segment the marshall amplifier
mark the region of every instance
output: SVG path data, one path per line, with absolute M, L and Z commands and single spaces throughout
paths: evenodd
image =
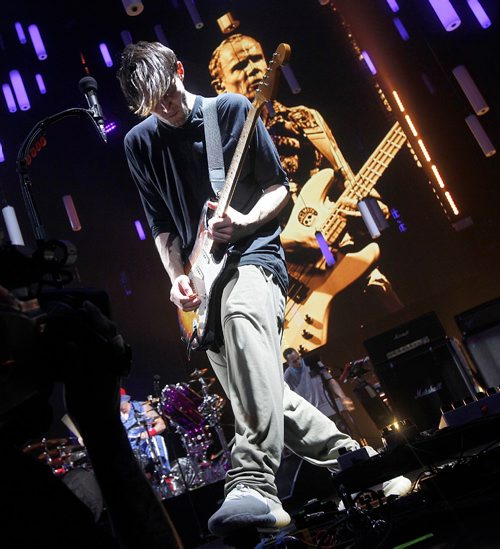
M 449 407 L 451 403 L 465 399 L 474 395 L 476 391 L 475 386 L 466 358 L 459 345 L 452 339 L 446 337 L 445 332 L 435 313 L 430 313 L 365 341 L 364 345 L 373 363 L 375 372 L 389 400 L 392 410 L 398 420 L 408 419 L 415 424 L 419 432 L 438 427 L 441 416 L 441 409 Z
M 496 387 L 500 385 L 500 297 L 458 314 L 454 317 L 461 332 L 464 344 L 476 367 L 484 387 Z

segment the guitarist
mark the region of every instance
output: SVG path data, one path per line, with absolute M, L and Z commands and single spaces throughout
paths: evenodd
M 220 299 L 220 315 L 223 345 L 206 353 L 231 403 L 235 419 L 235 442 L 231 457 L 232 465 L 226 476 L 224 505 L 210 518 L 209 527 L 214 534 L 224 536 L 245 526 L 276 529 L 288 524 L 291 518 L 283 509 L 276 492 L 275 474 L 279 465 L 284 444 L 313 463 L 329 467 L 334 465 L 340 448 L 355 449 L 359 445 L 348 436 L 340 433 L 332 422 L 311 405 L 284 385 L 281 361 L 281 340 L 287 281 L 285 262 L 279 238 L 280 229 L 276 217 L 288 199 L 288 182 L 269 134 L 259 119 L 230 209 L 224 217 L 212 217 L 207 227 L 214 241 L 238 251 L 240 259 L 236 270 L 225 284 Z M 161 258 L 171 282 L 170 300 L 181 310 L 195 310 L 200 301 L 184 272 L 184 261 L 194 243 L 197 222 L 205 201 L 211 194 L 205 150 L 201 98 L 184 89 L 184 69 L 172 50 L 159 43 L 140 42 L 129 46 L 123 52 L 118 76 L 122 90 L 131 109 L 144 119 L 125 136 L 125 150 L 132 176 L 136 184 Z M 219 98 L 217 110 L 226 168 L 229 164 L 250 105 L 242 95 L 228 94 Z
M 334 194 L 331 199 L 336 200 L 343 190 L 346 173 L 338 153 L 339 147 L 330 129 L 324 119 L 318 111 L 305 106 L 288 107 L 276 101 L 272 101 L 270 105 L 266 105 L 262 112 L 262 118 L 277 148 L 282 165 L 289 177 L 291 197 L 295 200 L 306 181 L 321 169 L 327 167 L 332 167 L 335 173 Z M 232 92 L 241 93 L 253 100 L 257 86 L 262 79 L 267 67 L 261 44 L 252 37 L 239 34 L 233 34 L 221 42 L 212 55 L 209 65 L 209 71 L 212 78 L 212 84 L 217 93 Z M 376 267 L 368 271 L 362 290 L 364 294 L 373 296 L 374 306 L 389 312 L 402 308 L 402 304 L 387 277 Z M 349 201 L 341 205 L 343 213 L 349 218 L 348 230 L 339 242 L 332 243 L 344 254 L 359 250 L 368 244 L 371 240 L 362 221 L 355 201 Z M 293 260 L 294 254 L 302 254 L 306 252 L 303 245 L 295 239 L 283 242 L 288 258 Z M 389 215 L 388 207 L 379 202 L 385 214 Z M 291 210 L 287 208 L 287 214 L 282 221 L 285 225 Z M 374 190 L 370 194 L 377 199 L 381 196 Z

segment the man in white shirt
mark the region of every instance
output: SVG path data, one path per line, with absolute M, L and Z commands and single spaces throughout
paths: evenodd
M 333 421 L 342 432 L 350 433 L 351 430 L 341 414 L 355 410 L 353 402 L 343 391 L 338 383 L 320 360 L 318 354 L 305 360 L 292 348 L 288 348 L 282 353 L 287 363 L 287 367 L 284 373 L 284 379 L 290 388 L 308 401 Z

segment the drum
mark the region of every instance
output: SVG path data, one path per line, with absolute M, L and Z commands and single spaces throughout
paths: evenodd
M 33 455 L 37 460 L 46 463 L 51 469 L 53 474 L 58 477 L 62 477 L 69 471 L 78 467 L 89 466 L 86 450 L 83 446 L 77 445 L 69 445 L 67 439 L 42 439 L 41 442 L 26 445 L 23 449 L 23 452 Z
M 179 383 L 174 385 L 167 385 L 163 390 L 161 394 L 161 406 L 164 416 L 183 431 L 189 433 L 205 423 L 205 419 L 198 409 L 204 399 L 200 395 L 191 389 L 187 383 Z

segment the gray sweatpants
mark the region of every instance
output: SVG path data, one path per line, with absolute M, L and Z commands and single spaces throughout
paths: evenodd
M 235 443 L 231 454 L 232 466 L 226 476 L 226 494 L 239 483 L 250 486 L 271 499 L 278 501 L 275 477 L 280 461 L 284 445 L 299 456 L 316 465 L 335 468 L 339 447 L 351 450 L 358 448 L 359 444 L 347 435 L 340 432 L 332 421 L 304 399 L 294 392 L 284 383 L 281 350 L 281 327 L 284 316 L 285 298 L 270 274 L 257 265 L 240 266 L 223 290 L 221 305 L 221 319 L 225 344 L 218 353 L 207 351 L 208 356 L 216 374 L 231 404 L 235 419 Z

